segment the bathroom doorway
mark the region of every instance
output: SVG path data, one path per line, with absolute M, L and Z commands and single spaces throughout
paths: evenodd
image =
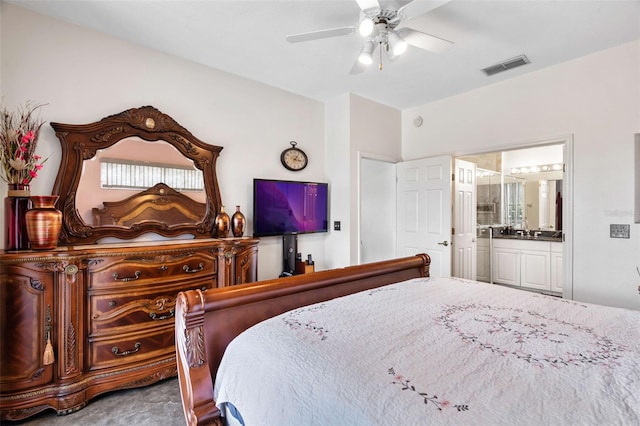
M 572 239 L 569 231 L 572 225 L 571 207 L 568 201 L 572 195 L 572 137 L 568 136 L 551 141 L 544 141 L 520 148 L 456 157 L 476 164 L 476 193 L 477 197 L 476 210 L 477 225 L 476 244 L 476 277 L 477 281 L 494 282 L 492 270 L 495 266 L 491 237 L 497 233 L 511 233 L 525 236 L 552 236 L 562 243 L 562 256 L 559 261 L 551 255 L 549 269 L 554 262 L 554 270 L 549 274 L 556 274 L 556 281 L 563 281 L 562 294 L 564 298 L 572 298 Z

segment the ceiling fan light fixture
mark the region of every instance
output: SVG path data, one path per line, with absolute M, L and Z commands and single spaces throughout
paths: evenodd
M 365 17 L 360 23 L 359 28 L 359 32 L 362 36 L 366 37 L 372 34 L 374 28 L 374 24 L 373 20 L 368 17 Z
M 359 62 L 366 65 L 370 65 L 373 61 L 373 57 L 374 43 L 371 41 L 366 41 L 364 45 L 358 58 Z
M 403 39 L 393 30 L 389 28 L 387 39 L 392 52 L 393 56 L 398 56 L 405 52 L 408 46 L 407 42 Z

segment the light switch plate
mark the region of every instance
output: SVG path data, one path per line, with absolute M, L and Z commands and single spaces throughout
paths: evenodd
M 630 225 L 626 224 L 610 224 L 610 238 L 626 238 L 626 239 L 630 238 Z

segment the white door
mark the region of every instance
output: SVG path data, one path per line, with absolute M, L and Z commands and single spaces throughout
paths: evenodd
M 436 157 L 397 163 L 397 257 L 408 256 L 423 252 L 428 254 L 431 258 L 431 265 L 430 270 L 431 276 L 451 276 L 451 156 L 446 156 Z
M 455 158 L 453 185 L 454 190 L 453 211 L 453 276 L 475 280 L 477 276 L 477 268 L 476 227 L 477 223 L 476 208 L 477 201 L 476 188 L 476 164 Z
M 396 221 L 396 163 L 366 158 L 360 158 L 360 242 L 359 263 L 367 263 L 395 258 L 396 254 L 396 230 L 394 225 Z

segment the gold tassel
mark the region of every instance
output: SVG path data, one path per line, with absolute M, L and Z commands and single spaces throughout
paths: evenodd
M 50 338 L 50 336 L 48 336 L 43 357 L 43 364 L 46 365 L 54 364 L 55 358 L 52 345 Z

